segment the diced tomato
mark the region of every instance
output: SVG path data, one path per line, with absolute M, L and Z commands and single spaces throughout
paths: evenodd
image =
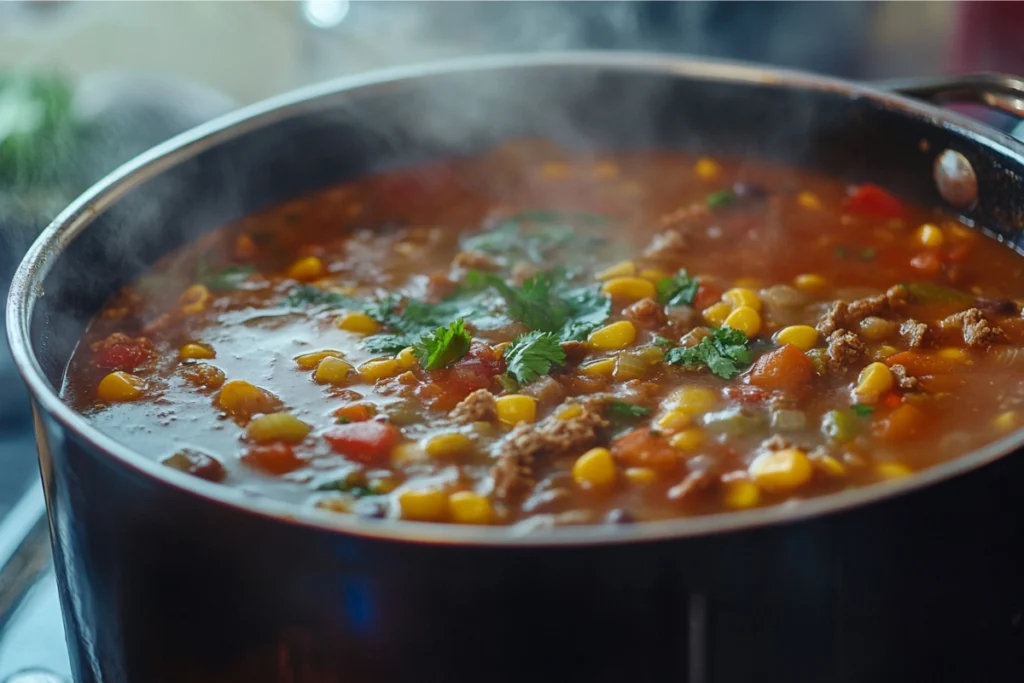
M 373 406 L 365 404 L 350 404 L 337 409 L 333 412 L 333 416 L 343 423 L 348 422 L 362 422 L 371 419 L 376 412 Z
M 874 184 L 866 183 L 855 188 L 842 200 L 842 207 L 845 211 L 856 214 L 885 219 L 900 219 L 905 218 L 906 212 L 901 202 L 887 191 Z
M 648 428 L 641 428 L 629 432 L 621 436 L 612 443 L 611 450 L 614 457 L 623 464 L 630 467 L 647 467 L 661 471 L 668 471 L 676 467 L 679 462 L 678 452 L 669 443 L 666 438 L 655 434 Z
M 901 405 L 903 400 L 901 395 L 895 391 L 889 391 L 881 396 L 880 401 L 881 405 L 887 408 L 894 409 Z
M 699 310 L 709 307 L 720 300 L 723 292 L 718 288 L 702 282 L 699 286 L 693 300 L 693 307 Z
M 747 404 L 761 403 L 765 401 L 769 398 L 769 392 L 757 386 L 745 385 L 729 385 L 723 391 L 723 395 L 730 401 Z
M 900 441 L 912 438 L 920 433 L 924 425 L 926 417 L 923 411 L 911 404 L 905 403 L 896 408 L 888 415 L 874 423 L 874 432 L 879 438 L 889 441 Z
M 367 465 L 378 464 L 387 458 L 398 437 L 398 429 L 391 424 L 380 421 L 365 421 L 341 425 L 333 428 L 323 435 L 332 448 L 350 459 Z
M 241 457 L 242 461 L 251 466 L 271 474 L 278 475 L 286 474 L 303 466 L 304 461 L 297 456 L 290 445 L 278 442 L 270 444 L 253 446 Z
M 92 359 L 94 364 L 101 368 L 109 370 L 133 371 L 150 360 L 153 352 L 151 342 L 145 338 L 131 338 L 123 334 L 115 334 L 107 339 L 93 346 L 94 354 Z
M 505 371 L 505 362 L 488 344 L 474 343 L 467 354 L 450 368 L 432 371 L 428 374 L 433 381 L 422 389 L 421 397 L 430 402 L 432 408 L 439 410 L 449 410 L 473 391 L 491 387 L 495 376 Z
M 760 357 L 754 365 L 749 376 L 750 384 L 769 390 L 776 390 L 797 391 L 806 386 L 813 379 L 815 372 L 813 363 L 805 353 L 793 345 L 788 344 L 778 349 Z
M 930 250 L 921 252 L 912 257 L 909 265 L 922 274 L 932 276 L 939 274 L 942 268 L 942 259 L 937 251 Z

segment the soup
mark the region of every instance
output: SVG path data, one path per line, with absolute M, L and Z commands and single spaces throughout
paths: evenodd
M 872 184 L 853 187 L 803 171 L 745 161 L 646 151 L 580 159 L 537 144 L 519 142 L 482 157 L 431 164 L 368 177 L 256 214 L 170 255 L 110 301 L 89 327 L 70 364 L 62 395 L 104 432 L 169 466 L 227 486 L 344 514 L 438 522 L 538 526 L 646 521 L 784 504 L 906 476 L 963 454 L 1017 428 L 1024 405 L 1024 280 L 1020 256 L 947 214 L 906 204 Z

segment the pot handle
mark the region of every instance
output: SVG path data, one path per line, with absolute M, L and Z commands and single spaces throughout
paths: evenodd
M 876 84 L 882 88 L 895 93 L 929 102 L 938 105 L 953 103 L 963 103 L 980 104 L 1020 119 L 1024 119 L 1024 78 L 1004 74 L 980 73 L 957 76 L 945 76 L 886 81 Z

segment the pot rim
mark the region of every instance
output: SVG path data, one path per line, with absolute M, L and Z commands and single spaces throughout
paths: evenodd
M 470 526 L 390 520 L 367 520 L 249 494 L 239 489 L 208 482 L 163 466 L 100 431 L 69 406 L 49 384 L 32 349 L 31 322 L 34 305 L 43 292 L 42 283 L 64 248 L 100 214 L 136 187 L 182 161 L 220 143 L 297 114 L 326 107 L 351 95 L 433 76 L 501 70 L 572 67 L 676 75 L 693 79 L 773 85 L 839 93 L 913 115 L 933 125 L 954 129 L 977 142 L 1024 164 L 1024 147 L 1003 133 L 960 115 L 886 91 L 835 78 L 735 62 L 646 53 L 590 51 L 466 57 L 419 65 L 392 68 L 331 80 L 267 99 L 193 128 L 132 159 L 93 185 L 50 223 L 31 246 L 13 277 L 5 315 L 14 363 L 32 394 L 34 411 L 42 410 L 92 447 L 138 474 L 213 504 L 291 524 L 333 533 L 422 544 L 518 547 L 603 545 L 671 540 L 730 533 L 806 520 L 893 498 L 970 472 L 1024 447 L 1024 429 L 957 458 L 896 481 L 884 482 L 807 500 L 758 509 L 628 525 L 571 526 L 530 532 L 507 526 Z

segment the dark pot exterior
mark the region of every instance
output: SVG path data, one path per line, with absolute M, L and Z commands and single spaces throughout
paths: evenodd
M 9 315 L 15 357 L 33 393 L 43 475 L 73 668 L 78 682 L 344 682 L 348 683 L 573 681 L 729 683 L 752 680 L 819 683 L 1024 680 L 1024 516 L 1019 484 L 1024 478 L 1019 436 L 930 473 L 853 496 L 711 522 L 560 531 L 549 537 L 517 539 L 500 529 L 484 529 L 468 540 L 430 525 L 343 522 L 339 528 L 297 509 L 294 520 L 275 507 L 167 472 L 91 430 L 54 395 L 78 332 L 108 294 L 161 253 L 223 222 L 265 205 L 370 170 L 439 154 L 468 152 L 509 135 L 537 132 L 583 148 L 646 144 L 721 147 L 883 183 L 922 202 L 941 203 L 930 176 L 935 154 L 949 147 L 965 155 L 977 174 L 981 202 L 967 214 L 1013 239 L 1024 223 L 1008 192 L 1024 173 L 1024 159 L 1012 143 L 936 110 L 840 82 L 756 69 L 653 58 L 576 55 L 495 60 L 385 79 L 384 85 L 350 83 L 300 95 L 278 107 L 247 113 L 176 140 L 100 186 L 68 211 L 36 246 L 15 281 Z M 452 132 L 437 119 L 477 107 L 484 115 L 500 103 L 517 115 Z

